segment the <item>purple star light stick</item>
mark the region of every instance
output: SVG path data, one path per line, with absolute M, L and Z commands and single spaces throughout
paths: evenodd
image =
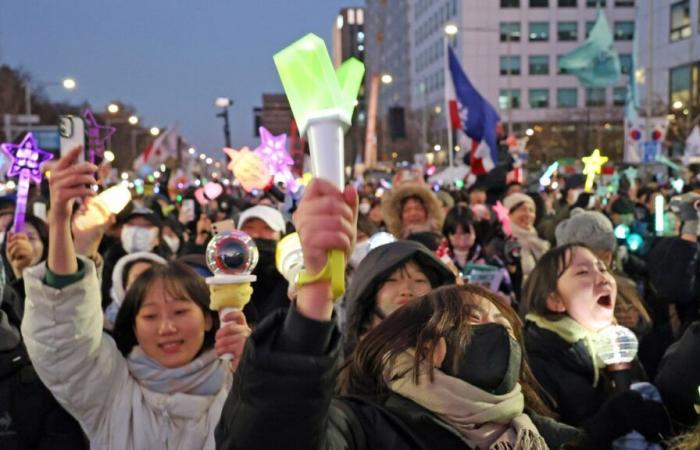
M 21 232 L 24 230 L 27 201 L 31 181 L 40 184 L 42 177 L 41 168 L 41 164 L 53 158 L 52 154 L 44 150 L 39 148 L 32 134 L 29 132 L 19 144 L 4 143 L 0 147 L 13 160 L 7 175 L 9 177 L 19 176 L 17 186 L 17 197 L 14 218 L 13 233 Z
M 117 131 L 114 127 L 99 125 L 96 120 L 93 113 L 90 109 L 86 109 L 83 115 L 87 126 L 87 134 L 88 140 L 87 144 L 89 151 L 89 159 L 91 163 L 95 164 L 96 156 L 102 157 L 105 149 L 105 141 Z

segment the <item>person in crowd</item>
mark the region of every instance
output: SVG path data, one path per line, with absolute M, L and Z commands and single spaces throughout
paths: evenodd
M 382 211 L 382 203 L 381 199 L 373 196 L 372 195 L 370 203 L 370 207 L 367 213 L 367 216 L 379 231 L 384 231 L 386 228 Z
M 532 369 L 538 382 L 543 386 L 546 396 L 561 421 L 576 426 L 596 414 L 610 396 L 604 365 L 598 357 L 594 341 L 596 333 L 614 323 L 614 310 L 617 297 L 617 287 L 615 279 L 606 266 L 590 249 L 582 244 L 575 243 L 556 247 L 541 257 L 525 286 L 522 311 L 525 315 L 525 346 Z M 638 379 L 643 378 L 643 372 L 637 364 L 634 376 Z
M 184 228 L 178 221 L 171 217 L 166 217 L 163 221 L 161 229 L 163 241 L 164 241 L 174 259 L 184 247 L 185 238 L 184 235 Z
M 444 213 L 437 198 L 426 184 L 416 181 L 406 181 L 395 187 L 384 195 L 382 199 L 382 212 L 388 231 L 399 239 L 404 239 L 413 234 L 426 232 L 439 234 L 444 220 Z
M 439 201 L 443 211 L 443 214 L 446 214 L 450 209 L 454 207 L 455 203 L 455 199 L 449 191 L 443 190 L 438 190 L 435 194 Z
M 458 205 L 448 211 L 441 233 L 446 237 L 446 243 L 448 247 L 448 255 L 462 275 L 466 275 L 467 264 L 489 265 L 496 269 L 501 280 L 498 285 L 498 289 L 507 299 L 511 300 L 513 292 L 510 276 L 503 262 L 496 256 L 487 255 L 483 250 L 478 238 L 472 211 L 468 206 Z
M 124 256 L 118 261 L 112 273 L 112 287 L 110 293 L 112 301 L 105 311 L 105 318 L 104 329 L 112 331 L 116 320 L 118 312 L 124 300 L 127 291 L 140 275 L 155 264 L 167 265 L 167 261 L 155 253 L 147 252 L 135 252 Z
M 275 261 L 276 249 L 278 243 L 286 231 L 286 222 L 279 210 L 269 206 L 257 205 L 243 211 L 238 220 L 238 228 L 249 235 L 254 241 L 257 247 L 259 255 L 258 263 L 252 273 L 257 276 L 257 280 L 252 283 L 253 293 L 250 301 L 243 310 L 248 321 L 252 324 L 257 324 L 278 308 L 287 308 L 289 304 L 288 290 L 289 283 L 277 269 Z
M 506 186 L 504 197 L 506 197 L 512 194 L 517 193 L 525 193 L 523 187 L 523 186 L 520 182 L 514 181 L 510 181 Z
M 638 393 L 628 391 L 614 398 L 582 431 L 539 416 L 535 411 L 547 412 L 536 395 L 523 355 L 517 318 L 488 292 L 473 286 L 443 287 L 404 305 L 367 333 L 355 349 L 345 370 L 349 373 L 343 396 L 335 396 L 337 366 L 342 338 L 332 318 L 333 302 L 327 278 L 299 287 L 296 304 L 266 321 L 251 335 L 237 372 L 237 381 L 225 405 L 216 433 L 217 448 L 269 449 L 289 446 L 307 449 L 345 448 L 440 449 L 487 449 L 606 448 L 614 437 L 635 428 L 652 436 L 664 429 L 658 418 L 659 403 L 644 401 Z M 312 274 L 322 272 L 329 249 L 351 252 L 358 199 L 352 186 L 342 192 L 320 179 L 309 186 L 294 219 L 302 244 L 306 269 Z M 269 426 L 276 423 L 274 434 Z
M 537 231 L 534 226 L 535 220 L 535 203 L 529 195 L 520 193 L 516 193 L 506 197 L 503 201 L 503 205 L 507 210 L 510 223 L 510 228 L 512 232 L 512 238 L 516 240 L 520 247 L 520 267 L 522 271 L 523 285 L 530 273 L 534 268 L 536 263 L 539 259 L 550 247 L 549 243 L 539 237 Z
M 467 190 L 468 198 L 468 202 L 470 206 L 479 205 L 485 205 L 487 200 L 486 188 L 478 183 L 473 183 Z
M 107 250 L 104 256 L 104 274 L 101 285 L 103 308 L 107 307 L 109 303 L 112 278 L 112 273 L 118 260 L 125 255 L 136 252 L 153 252 L 166 259 L 170 259 L 172 252 L 163 239 L 162 230 L 162 220 L 152 209 L 136 206 L 129 213 L 122 216 L 124 221 L 121 225 L 120 238 L 119 244 Z
M 46 259 L 48 251 L 48 228 L 44 221 L 32 215 L 26 215 L 25 220 L 25 230 L 16 234 L 8 230 L 4 241 L 0 247 L 2 254 L 8 285 L 17 292 L 19 299 L 23 302 L 24 296 L 23 271 L 27 268 L 33 266 Z M 19 309 L 20 315 L 24 309 Z
M 560 223 L 555 230 L 556 242 L 558 246 L 574 243 L 582 243 L 589 247 L 614 275 L 618 289 L 618 294 L 615 306 L 615 317 L 618 323 L 633 330 L 640 340 L 651 330 L 651 318 L 636 288 L 634 281 L 626 277 L 620 269 L 621 261 L 616 261 L 617 243 L 612 223 L 605 215 L 597 211 L 585 211 L 579 208 L 574 208 L 571 212 L 571 217 Z
M 420 243 L 413 241 L 404 241 L 400 240 L 377 247 L 369 252 L 355 272 L 344 297 L 347 313 L 347 321 L 343 327 L 345 340 L 344 345 L 347 355 L 351 352 L 365 333 L 401 306 L 437 287 L 455 282 L 455 275 L 430 251 Z
M 50 191 L 51 195 L 49 255 L 46 263 L 26 270 L 27 311 L 21 327 L 28 353 L 39 376 L 60 403 L 76 418 L 87 435 L 93 448 L 128 449 L 214 449 L 213 431 L 231 384 L 231 369 L 216 356 L 214 338 L 218 323 L 218 316 L 208 309 L 209 292 L 202 279 L 183 264 L 175 262 L 153 266 L 140 275 L 127 292 L 116 319 L 113 338 L 103 333 L 98 281 L 94 264 L 91 260 L 77 256 L 71 234 L 71 204 L 77 198 L 95 195 L 88 186 L 94 183 L 95 165 L 76 161 L 80 149 L 76 148 L 51 166 Z M 238 346 L 217 345 L 216 349 L 240 355 L 243 340 Z M 245 326 L 244 316 L 239 312 L 236 319 L 239 326 Z
M 699 422 L 700 406 L 700 342 L 700 321 L 696 321 L 690 325 L 680 339 L 669 347 L 660 364 L 658 373 L 655 379 L 655 384 L 658 388 L 665 404 L 668 408 L 672 418 L 683 428 L 688 428 Z

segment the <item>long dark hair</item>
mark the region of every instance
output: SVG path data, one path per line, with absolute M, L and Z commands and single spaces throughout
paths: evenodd
M 476 230 L 473 212 L 469 207 L 462 205 L 457 205 L 449 210 L 446 216 L 441 233 L 447 238 L 447 241 L 450 251 L 454 250 L 449 237 L 450 234 L 455 234 L 460 227 L 464 233 L 469 233 L 473 230 L 476 235 Z M 473 256 L 478 246 L 478 236 L 475 236 L 475 240 L 469 252 L 467 259 L 470 260 Z
M 215 334 L 219 326 L 219 319 L 217 314 L 213 314 L 209 307 L 209 290 L 203 279 L 184 263 L 175 261 L 171 261 L 166 264 L 155 264 L 141 274 L 127 291 L 123 302 L 119 310 L 114 327 L 113 336 L 121 353 L 126 357 L 138 343 L 135 334 L 136 317 L 145 299 L 146 294 L 150 286 L 157 280 L 162 280 L 164 288 L 169 295 L 175 298 L 188 299 L 197 305 L 202 311 L 205 317 L 211 317 L 213 325 L 210 330 L 205 332 L 203 345 L 201 351 L 213 348 L 215 340 Z
M 474 285 L 450 285 L 435 289 L 426 295 L 401 307 L 365 335 L 345 364 L 340 379 L 341 393 L 379 399 L 388 395 L 390 390 L 385 379 L 385 370 L 395 356 L 409 349 L 415 350 L 413 373 L 414 382 L 418 382 L 420 364 L 424 361 L 432 361 L 439 339 L 455 335 L 462 347 L 469 344 L 472 329 L 469 323 L 470 316 L 480 297 L 492 303 L 511 325 L 516 340 L 523 345 L 522 323 L 515 312 L 503 303 L 496 295 L 485 289 Z M 553 415 L 537 393 L 540 388 L 530 370 L 524 350 L 520 373 L 520 382 L 527 406 L 536 412 L 545 415 Z M 428 375 L 432 381 L 434 377 L 432 364 Z M 459 360 L 445 362 L 455 365 Z
M 42 242 L 43 246 L 43 251 L 39 262 L 46 260 L 48 253 L 48 226 L 42 219 L 33 215 L 27 214 L 25 217 L 25 223 L 31 224 L 36 230 L 39 238 Z M 0 258 L 1 256 L 5 270 L 8 277 L 8 281 L 12 281 L 16 279 L 10 263 L 6 256 L 6 252 L 8 240 L 7 235 L 0 246 Z M 6 232 L 10 232 L 14 224 L 9 224 Z

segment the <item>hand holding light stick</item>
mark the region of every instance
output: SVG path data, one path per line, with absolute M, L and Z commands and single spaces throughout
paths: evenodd
M 274 55 L 274 60 L 301 135 L 307 134 L 311 157 L 311 167 L 313 175 L 328 180 L 340 190 L 344 190 L 344 133 L 350 125 L 353 111 L 364 73 L 364 65 L 356 59 L 350 58 L 335 72 L 323 40 L 312 34 L 308 34 L 291 45 Z M 345 256 L 341 250 L 331 250 L 326 267 L 319 274 L 311 275 L 304 272 L 300 273 L 300 282 L 309 283 L 323 279 L 329 279 L 334 300 L 339 298 L 345 290 L 344 274 Z
M 210 290 L 210 306 L 212 310 L 218 311 L 222 327 L 228 323 L 223 320 L 230 312 L 239 311 L 249 302 L 253 292 L 251 284 L 256 280 L 256 276 L 251 274 L 257 264 L 259 255 L 257 247 L 250 236 L 239 230 L 229 230 L 215 235 L 208 244 L 205 255 L 207 264 L 214 276 L 206 278 L 206 282 Z M 221 359 L 229 361 L 234 357 L 231 353 L 221 355 Z
M 598 332 L 594 341 L 598 356 L 605 364 L 613 383 L 613 387 L 616 392 L 620 392 L 628 390 L 631 384 L 631 362 L 636 356 L 638 349 L 638 340 L 632 331 L 625 327 L 617 325 L 611 325 Z

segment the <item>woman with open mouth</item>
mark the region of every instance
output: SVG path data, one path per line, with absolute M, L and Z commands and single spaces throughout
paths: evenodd
M 614 312 L 617 290 L 616 280 L 603 263 L 586 245 L 573 243 L 561 246 L 546 253 L 538 262 L 525 287 L 523 309 L 525 314 L 525 344 L 529 360 L 536 378 L 543 387 L 561 421 L 576 426 L 596 413 L 611 394 L 606 377 L 603 364 L 597 357 L 593 340 L 597 332 L 615 323 Z M 644 378 L 642 366 L 636 361 L 633 366 L 633 376 Z

